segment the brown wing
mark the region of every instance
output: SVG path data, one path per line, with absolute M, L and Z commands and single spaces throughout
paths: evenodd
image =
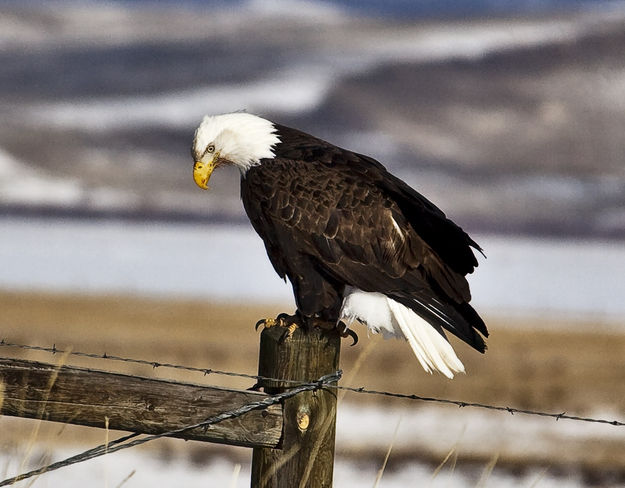
M 298 304 L 309 308 L 326 307 L 333 302 L 338 313 L 343 284 L 364 290 L 383 293 L 407 305 L 425 318 L 439 330 L 442 326 L 479 350 L 484 350 L 484 343 L 474 328 L 486 333 L 486 328 L 480 318 L 467 303 L 470 299 L 469 286 L 463 274 L 447 264 L 417 232 L 411 215 L 406 215 L 396 197 L 382 185 L 385 170 L 379 165 L 360 160 L 346 161 L 337 156 L 359 157 L 346 151 L 323 163 L 281 158 L 266 161 L 249 171 L 242 183 L 242 198 L 254 226 L 265 242 L 269 256 L 276 270 L 283 277 L 287 275 L 293 284 Z M 445 227 L 445 215 L 427 216 Z M 451 231 L 437 238 L 454 237 L 455 223 Z M 411 205 L 419 208 L 424 206 L 418 200 Z M 421 213 L 433 212 L 423 208 Z

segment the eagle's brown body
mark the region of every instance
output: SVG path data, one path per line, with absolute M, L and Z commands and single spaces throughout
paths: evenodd
M 280 142 L 273 147 L 274 157 L 262 159 L 241 176 L 241 195 L 245 209 L 255 229 L 264 241 L 269 257 L 277 273 L 291 281 L 299 312 L 306 317 L 318 317 L 333 321 L 338 321 L 346 287 L 382 294 L 406 306 L 425 319 L 442 334 L 444 328 L 481 352 L 486 348 L 479 332 L 488 336 L 485 324 L 469 304 L 470 292 L 465 276 L 478 264 L 471 248 L 482 250 L 463 230 L 447 218 L 443 212 L 402 181 L 392 175 L 374 159 L 342 149 L 300 131 L 275 124 L 276 132 Z

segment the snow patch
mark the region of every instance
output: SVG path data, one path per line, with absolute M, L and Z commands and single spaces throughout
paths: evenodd
M 45 104 L 30 108 L 25 114 L 35 124 L 51 125 L 61 128 L 100 131 L 139 126 L 191 127 L 197 125 L 204 115 L 223 113 L 245 110 L 254 113 L 269 112 L 296 113 L 309 110 L 318 105 L 324 97 L 331 84 L 332 76 L 322 70 L 309 71 L 295 69 L 244 84 L 218 85 L 182 92 L 161 94 L 153 96 L 105 99 L 82 102 L 69 102 Z
M 44 204 L 73 205 L 78 203 L 82 197 L 83 189 L 80 183 L 74 179 L 64 179 L 51 176 L 44 173 L 39 169 L 22 162 L 15 158 L 6 151 L 0 148 L 0 203 L 23 204 Z
M 194 127 L 204 115 L 245 110 L 255 113 L 303 113 L 318 107 L 339 79 L 392 63 L 403 62 L 423 62 L 460 58 L 476 58 L 498 51 L 558 42 L 566 42 L 625 18 L 625 9 L 584 13 L 557 20 L 500 20 L 392 26 L 376 20 L 363 25 L 361 19 L 343 18 L 334 7 L 316 2 L 300 2 L 294 7 L 285 8 L 283 0 L 268 2 L 253 1 L 243 9 L 249 19 L 241 28 L 250 29 L 254 24 L 251 19 L 277 16 L 277 11 L 303 19 L 320 17 L 342 22 L 340 33 L 332 34 L 328 30 L 306 25 L 302 27 L 301 40 L 296 40 L 298 56 L 292 55 L 284 59 L 283 69 L 242 83 L 221 84 L 190 90 L 140 97 L 97 98 L 75 103 L 50 103 L 16 107 L 14 116 L 27 118 L 30 124 L 49 124 L 60 127 L 99 131 L 122 127 L 137 126 Z M 227 39 L 237 28 L 214 34 Z
M 349 488 L 374 485 L 380 464 L 354 460 L 345 456 L 350 453 L 360 456 L 373 453 L 378 456 L 387 451 L 399 423 L 391 457 L 400 452 L 404 455 L 424 450 L 431 452 L 442 461 L 453 447 L 460 455 L 468 453 L 488 459 L 497 454 L 501 457 L 511 456 L 515 459 L 540 459 L 546 464 L 556 456 L 561 463 L 571 451 L 578 456 L 596 442 L 625 442 L 625 431 L 612 426 L 532 417 L 451 407 L 415 406 L 396 407 L 387 405 L 383 407 L 365 406 L 344 402 L 338 409 L 334 485 Z M 125 487 L 166 486 L 205 487 L 208 479 L 210 486 L 249 487 L 250 465 L 213 454 L 203 463 L 192 462 L 187 449 L 190 444 L 180 440 L 167 439 L 169 456 L 163 458 L 162 451 L 134 448 L 40 475 L 35 484 L 41 488 L 61 486 L 68 488 L 83 487 L 87 480 L 102 480 L 104 485 L 117 486 L 123 482 Z M 380 488 L 396 488 L 408 486 L 430 486 L 434 488 L 471 488 L 476 486 L 476 476 L 487 469 L 486 463 L 480 466 L 447 465 L 433 478 L 435 468 L 409 457 L 400 466 L 387 466 L 380 484 Z M 574 470 L 555 475 L 541 467 L 529 467 L 516 475 L 495 466 L 483 486 L 510 488 L 521 486 L 538 486 L 546 488 L 580 488 L 586 486 L 582 475 Z M 32 459 L 51 455 L 51 461 L 58 461 L 82 451 L 85 447 L 63 445 L 60 436 L 54 445 L 35 442 Z M 13 476 L 24 470 L 23 461 L 28 455 L 16 446 L 9 446 L 0 451 L 0 463 L 5 477 Z M 610 419 L 615 418 L 612 412 L 596 412 L 591 416 Z M 29 486 L 27 481 L 14 486 Z M 158 447 L 159 440 L 150 445 Z M 0 419 L 0 424 L 9 420 Z
M 141 295 L 166 295 L 239 301 L 244 297 L 250 301 L 282 303 L 290 307 L 293 303 L 291 287 L 278 278 L 270 264 L 261 240 L 249 226 L 130 223 L 91 221 L 65 221 L 50 219 L 15 220 L 0 218 L 0 235 L 8 236 L 0 241 L 0 287 L 7 289 L 27 289 L 87 293 L 135 293 Z M 581 241 L 479 235 L 473 236 L 485 250 L 488 259 L 482 259 L 476 272 L 469 276 L 475 308 L 481 312 L 562 317 L 574 319 L 592 318 L 594 323 L 603 321 L 607 325 L 622 326 L 625 312 L 625 301 L 618 298 L 625 296 L 625 249 L 619 242 Z M 197 249 L 202 249 L 205 260 L 197 261 Z M 240 276 L 253 276 L 243 281 Z
M 625 431 L 608 424 L 577 422 L 522 415 L 511 415 L 506 412 L 495 412 L 469 408 L 460 410 L 455 406 L 434 406 L 426 404 L 412 404 L 403 407 L 385 406 L 383 410 L 377 406 L 366 406 L 345 402 L 337 410 L 337 450 L 355 450 L 364 445 L 383 452 L 387 449 L 396 425 L 400 421 L 400 428 L 395 438 L 394 448 L 400 450 L 432 450 L 445 456 L 454 445 L 460 452 L 466 451 L 487 457 L 494 452 L 499 452 L 507 456 L 522 457 L 533 451 L 538 459 L 543 455 L 547 458 L 560 451 L 560 446 L 573 441 L 580 444 L 587 442 L 612 441 L 625 443 Z M 610 420 L 623 418 L 618 413 L 597 411 L 588 416 Z
M 255 17 L 275 19 L 276 17 L 282 19 L 287 18 L 294 20 L 300 19 L 309 22 L 336 23 L 344 20 L 346 15 L 345 11 L 335 4 L 328 2 L 304 0 L 250 0 L 246 4 L 243 10 L 247 11 L 248 15 Z

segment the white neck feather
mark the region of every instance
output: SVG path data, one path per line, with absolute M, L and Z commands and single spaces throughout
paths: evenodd
M 244 173 L 251 167 L 260 164 L 260 160 L 264 158 L 273 158 L 275 154 L 273 148 L 280 140 L 276 133 L 276 128 L 271 122 L 260 117 L 246 113 L 231 113 L 212 116 L 205 116 L 195 133 L 193 148 L 194 157 L 199 160 L 209 145 L 213 145 L 220 158 L 227 160 L 235 165 Z

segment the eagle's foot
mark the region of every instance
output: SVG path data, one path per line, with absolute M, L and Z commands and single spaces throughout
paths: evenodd
M 353 341 L 351 346 L 356 345 L 359 340 L 358 335 L 353 330 L 349 329 L 345 323 L 341 321 L 337 322 L 329 321 L 314 317 L 303 318 L 298 314 L 290 315 L 285 313 L 281 313 L 275 318 L 268 318 L 259 320 L 255 326 L 256 331 L 261 326 L 266 328 L 275 327 L 281 327 L 285 329 L 280 341 L 283 342 L 287 339 L 292 337 L 296 329 L 300 327 L 310 330 L 315 327 L 326 330 L 331 330 L 336 328 L 342 338 L 350 337 Z
M 323 319 L 316 317 L 310 317 L 305 320 L 309 329 L 317 328 L 325 330 L 332 330 L 336 326 L 335 322 Z
M 278 341 L 281 343 L 288 339 L 292 337 L 296 329 L 302 326 L 301 318 L 298 314 L 290 315 L 286 313 L 280 313 L 276 318 L 278 325 L 285 328 L 284 332 Z
M 258 330 L 259 327 L 262 326 L 265 328 L 269 328 L 278 325 L 277 319 L 273 318 L 266 318 L 264 319 L 260 319 L 255 325 L 255 330 Z
M 281 313 L 275 318 L 262 319 L 257 322 L 255 327 L 256 331 L 262 324 L 265 328 L 276 327 L 280 327 L 285 328 L 284 333 L 280 339 L 280 342 L 292 337 L 296 329 L 301 326 L 301 318 L 297 315 L 290 315 L 285 313 Z
M 353 341 L 351 347 L 357 344 L 359 339 L 357 335 L 353 330 L 349 329 L 345 323 L 341 321 L 336 322 L 332 321 L 325 320 L 318 318 L 310 318 L 306 321 L 310 328 L 315 327 L 325 330 L 331 330 L 336 328 L 340 336 L 343 338 L 351 337 Z

